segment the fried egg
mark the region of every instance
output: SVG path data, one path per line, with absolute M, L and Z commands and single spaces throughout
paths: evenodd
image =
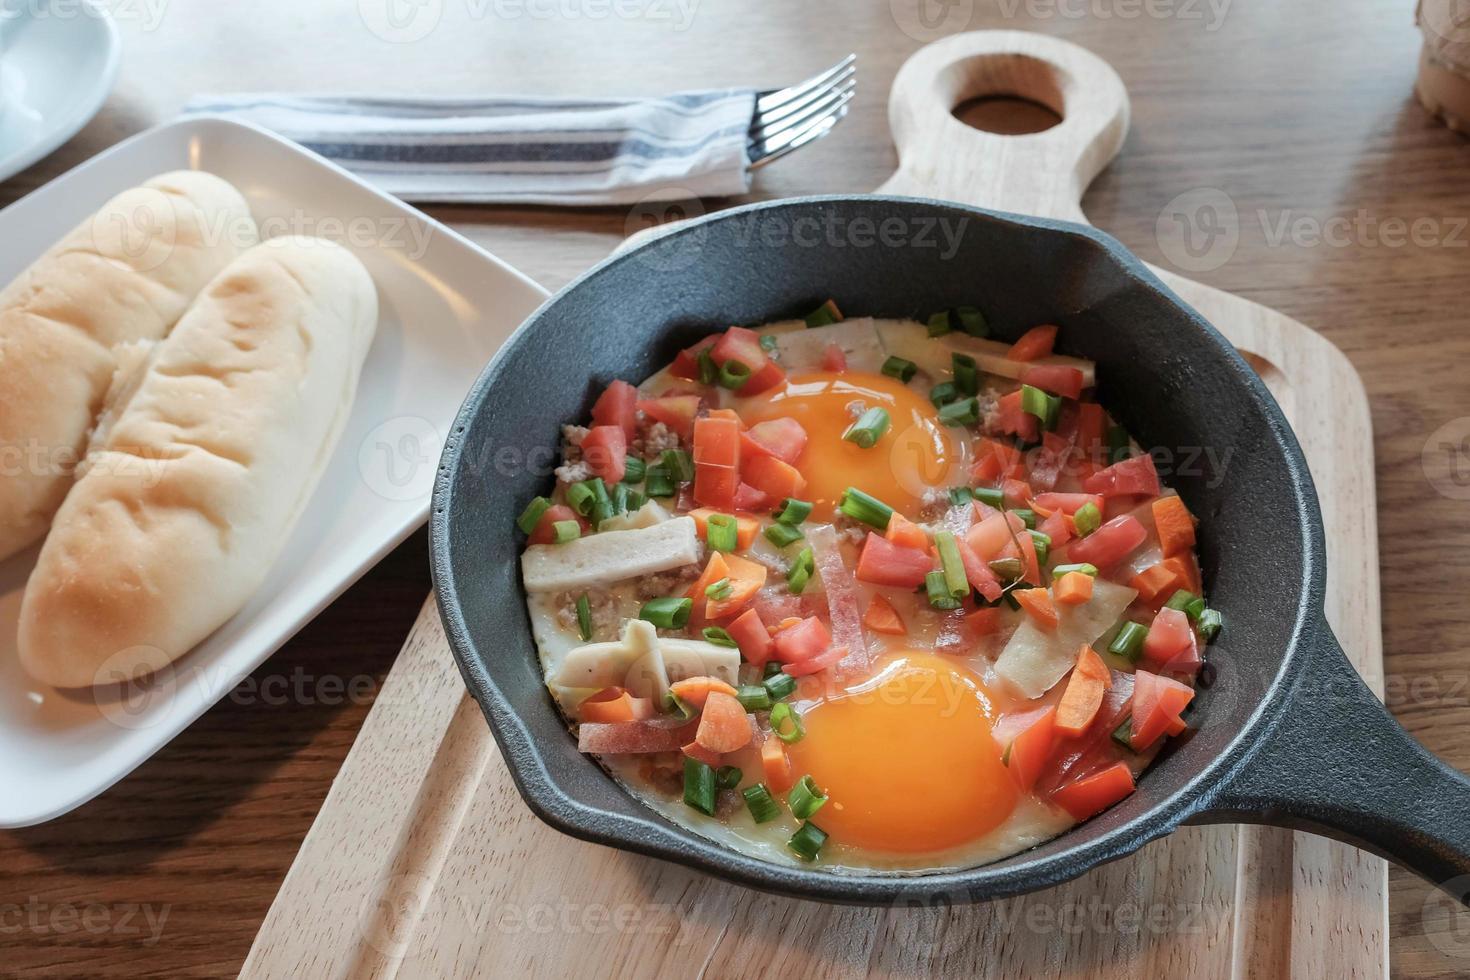
M 949 485 L 962 470 L 966 450 L 959 437 L 939 421 L 937 410 L 925 396 L 895 379 L 879 374 L 849 371 L 840 373 L 818 372 L 793 375 L 784 386 L 740 402 L 738 412 L 749 425 L 781 417 L 796 419 L 809 436 L 806 448 L 795 464 L 807 482 L 805 497 L 814 504 L 814 519 L 830 519 L 846 488 L 855 486 L 911 517 L 918 511 L 927 489 Z M 861 410 L 880 406 L 889 412 L 890 426 L 875 445 L 865 449 L 842 437 Z

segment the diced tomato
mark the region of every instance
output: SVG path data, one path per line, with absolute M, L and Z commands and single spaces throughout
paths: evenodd
M 1035 547 L 1035 542 L 1029 533 L 1021 532 L 1016 538 L 1023 564 L 1023 571 L 1022 580 L 1038 586 L 1042 584 L 1039 559 Z
M 694 738 L 699 722 L 672 723 L 665 719 L 654 719 L 613 723 L 582 723 L 578 730 L 578 749 L 585 753 L 608 754 L 635 754 L 678 751 Z
M 1033 500 L 1035 505 L 1050 512 L 1059 511 L 1068 515 L 1073 515 L 1082 507 L 1092 502 L 1101 512 L 1105 505 L 1105 499 L 1099 494 L 1077 493 L 1045 492 L 1036 495 Z
M 831 636 L 825 624 L 818 617 L 810 616 L 796 624 L 780 631 L 774 638 L 776 657 L 785 662 L 793 662 L 807 659 L 827 651 L 831 645 Z
M 934 568 L 934 560 L 927 551 L 896 545 L 875 533 L 869 532 L 860 555 L 856 573 L 857 579 L 875 585 L 914 588 L 924 583 L 926 575 Z
M 1013 780 L 1021 791 L 1029 792 L 1035 784 L 1055 748 L 1056 738 L 1055 727 L 1056 707 L 1049 705 L 1015 715 L 1007 716 L 997 723 L 996 728 L 1014 732 L 1005 746 L 1004 760 Z M 997 732 L 997 738 L 1003 737 Z
M 699 356 L 702 352 L 711 349 L 718 338 L 714 334 L 703 338 L 694 345 L 679 352 L 672 365 L 670 371 L 675 377 L 687 380 L 698 381 L 700 376 L 699 365 Z
M 1052 631 L 1056 630 L 1059 624 L 1059 618 L 1049 592 L 1044 588 L 1014 589 L 1012 594 L 1037 625 L 1043 630 Z
M 1196 675 L 1203 662 L 1199 649 L 1198 636 L 1191 628 L 1188 645 L 1163 664 L 1160 668 L 1160 673 L 1186 675 L 1192 677 Z
M 1130 795 L 1135 789 L 1134 777 L 1126 762 L 1121 761 L 1101 771 L 1068 784 L 1055 792 L 1052 799 L 1078 821 L 1085 820 L 1099 813 Z
M 1035 365 L 1025 369 L 1020 377 L 1021 382 L 1067 398 L 1077 399 L 1081 395 L 1084 378 L 1082 371 L 1074 367 L 1050 365 Z
M 929 540 L 927 532 L 922 528 L 895 512 L 892 516 L 883 536 L 889 541 L 898 546 L 923 550 L 927 550 L 929 546 Z
M 749 369 L 753 376 L 765 367 L 769 359 L 761 345 L 759 335 L 750 329 L 736 326 L 732 326 L 721 335 L 711 350 L 711 357 L 717 366 L 722 367 L 731 360 L 737 361 Z M 741 387 L 740 391 L 743 395 L 751 381 L 747 380 L 746 384 Z
M 1079 404 L 1076 429 L 1077 445 L 1085 452 L 1091 453 L 1101 445 L 1106 427 L 1106 414 L 1101 405 L 1090 402 Z
M 1003 501 L 1007 507 L 1022 507 L 1033 495 L 1032 487 L 1024 480 L 1015 479 L 1005 479 L 1002 485 Z
M 1056 511 L 1039 523 L 1037 530 L 1048 535 L 1051 540 L 1051 547 L 1058 548 L 1067 543 L 1073 537 L 1073 526 L 1069 517 L 1061 511 Z
M 1159 494 L 1161 486 L 1152 457 L 1146 454 L 1120 461 L 1094 474 L 1085 481 L 1084 488 L 1088 493 L 1094 493 L 1109 497 L 1125 495 L 1155 496 Z
M 735 509 L 736 499 L 740 486 L 738 470 L 734 467 L 718 466 L 714 464 L 705 464 L 696 468 L 695 478 L 693 486 L 693 497 L 696 502 L 719 509 Z
M 759 369 L 753 372 L 751 376 L 739 390 L 739 394 L 746 397 L 756 395 L 776 387 L 785 382 L 786 375 L 783 369 L 773 360 L 767 359 L 766 363 Z
M 774 510 L 781 501 L 741 481 L 737 488 L 732 504 L 735 509 L 747 512 L 768 512 Z
M 985 636 L 994 633 L 999 629 L 1000 621 L 1000 609 L 996 607 L 981 607 L 965 615 L 964 620 L 966 625 L 975 636 Z
M 528 537 L 528 544 L 551 544 L 554 540 L 554 523 L 564 521 L 576 521 L 584 533 L 588 526 L 587 522 L 570 507 L 565 505 L 552 505 L 545 511 L 532 532 Z
M 685 440 L 690 438 L 701 403 L 700 397 L 696 395 L 671 395 L 663 397 L 637 401 L 637 408 L 656 421 L 663 423 Z
M 1027 482 L 1034 487 L 1049 491 L 1056 483 L 1071 456 L 1073 449 L 1073 438 L 1067 438 L 1052 432 L 1042 434 L 1042 446 L 1035 456 Z
M 1166 664 L 1177 655 L 1187 650 L 1193 638 L 1193 630 L 1187 615 L 1183 611 L 1166 607 L 1159 610 L 1151 623 L 1143 644 L 1143 654 L 1147 661 L 1156 665 Z
M 771 455 L 759 455 L 745 461 L 742 466 L 742 479 L 751 486 L 764 493 L 778 502 L 787 497 L 800 498 L 806 486 L 806 480 L 795 467 Z
M 873 595 L 863 619 L 863 624 L 871 630 L 888 635 L 904 635 L 908 631 L 902 619 L 889 601 L 881 595 Z
M 754 734 L 747 719 L 745 709 L 733 695 L 715 691 L 709 694 L 701 713 L 695 741 L 706 749 L 723 754 L 739 750 L 750 743 Z
M 681 749 L 682 753 L 686 756 L 714 768 L 720 767 L 723 763 L 723 755 L 705 747 L 695 741 L 685 744 Z
M 982 560 L 964 537 L 956 537 L 955 543 L 965 570 L 967 580 L 973 589 L 981 593 L 987 601 L 994 602 L 1002 597 L 1003 588 L 997 577 L 986 562 Z
M 609 486 L 621 482 L 626 472 L 627 440 L 623 430 L 619 425 L 599 424 L 590 429 L 581 444 L 582 455 L 594 475 L 603 479 Z
M 1040 433 L 1040 420 L 1035 416 L 1024 412 L 1021 403 L 1021 393 L 1020 388 L 999 398 L 997 405 L 995 423 L 1000 432 L 1018 435 L 1026 444 L 1038 441 Z
M 636 417 L 638 397 L 637 388 L 620 379 L 612 381 L 593 406 L 592 416 L 595 426 L 615 425 L 621 428 L 629 441 L 636 435 Z
M 818 655 L 799 661 L 784 664 L 782 668 L 783 672 L 794 677 L 806 676 L 820 672 L 839 663 L 848 654 L 848 647 L 837 645 Z
M 837 373 L 847 371 L 847 363 L 846 356 L 842 348 L 834 342 L 829 342 L 823 351 L 821 362 L 822 371 Z
M 1133 515 L 1123 515 L 1105 523 L 1090 535 L 1068 545 L 1067 561 L 1077 563 L 1090 563 L 1101 569 L 1116 565 L 1143 544 L 1148 535 L 1145 527 Z
M 1025 525 L 1021 517 L 1012 512 L 993 514 L 971 527 L 965 534 L 966 541 L 981 560 L 986 562 L 996 559 L 1004 548 L 1025 534 Z
M 740 459 L 740 425 L 738 419 L 716 416 L 712 413 L 695 421 L 693 428 L 693 460 L 696 465 L 706 463 L 721 466 L 736 467 Z
M 1194 696 L 1194 690 L 1183 683 L 1141 669 L 1136 671 L 1133 704 L 1131 744 L 1135 750 L 1141 751 L 1149 747 L 1161 736 L 1183 723 L 1181 715 Z
M 789 418 L 777 418 L 756 424 L 742 434 L 742 448 L 748 456 L 771 455 L 788 464 L 795 464 L 804 449 L 808 439 L 807 433 L 797 420 Z
M 737 644 L 744 659 L 753 665 L 762 666 L 769 660 L 774 649 L 774 643 L 767 628 L 755 608 L 750 608 L 738 616 L 725 627 Z
M 1006 355 L 1010 360 L 1026 362 L 1050 355 L 1053 349 L 1058 327 L 1054 325 L 1041 325 L 1030 329 L 1018 339 Z

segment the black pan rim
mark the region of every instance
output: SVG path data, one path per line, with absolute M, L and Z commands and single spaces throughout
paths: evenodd
M 1325 629 L 1322 609 L 1325 544 L 1314 488 L 1298 443 L 1276 403 L 1253 370 L 1218 331 L 1174 293 L 1116 239 L 1090 226 L 974 207 L 921 197 L 852 194 L 807 196 L 730 208 L 686 223 L 603 260 L 550 297 L 508 338 L 469 391 L 445 445 L 436 479 L 430 521 L 431 568 L 437 605 L 461 675 L 482 709 L 519 792 L 539 818 L 571 836 L 692 867 L 741 884 L 794 897 L 857 904 L 932 903 L 938 894 L 957 902 L 1007 897 L 1063 883 L 1103 863 L 1120 858 L 1209 810 L 1210 801 L 1280 720 L 1297 678 L 1291 669 L 1314 631 Z M 857 202 L 923 206 L 1038 229 L 1087 241 L 1138 285 L 1160 295 L 1177 310 L 1181 322 L 1203 333 L 1229 360 L 1236 376 L 1286 449 L 1287 474 L 1302 521 L 1303 575 L 1289 647 L 1260 701 L 1223 752 L 1172 795 L 1120 827 L 1042 859 L 1022 860 L 1007 868 L 991 863 L 954 871 L 902 875 L 845 873 L 769 863 L 723 846 L 667 820 L 651 808 L 637 817 L 608 812 L 581 804 L 558 785 L 533 739 L 479 660 L 460 607 L 450 559 L 449 512 L 454 502 L 453 485 L 463 446 L 458 437 L 477 414 L 510 351 L 526 342 L 540 320 L 564 297 L 612 267 L 635 258 L 639 252 L 715 224 L 761 211 Z

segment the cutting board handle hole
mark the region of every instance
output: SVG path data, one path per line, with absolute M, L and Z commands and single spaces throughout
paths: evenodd
M 1062 122 L 1062 117 L 1048 106 L 1036 101 L 1018 96 L 990 95 L 964 100 L 951 111 L 956 119 L 977 130 L 1002 136 L 1031 134 L 1047 131 Z

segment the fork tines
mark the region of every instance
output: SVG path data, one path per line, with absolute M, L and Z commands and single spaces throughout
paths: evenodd
M 846 115 L 855 91 L 855 54 L 850 54 L 834 66 L 804 82 L 778 90 L 759 93 L 748 137 L 748 151 L 751 169 L 757 168 L 825 135 Z

